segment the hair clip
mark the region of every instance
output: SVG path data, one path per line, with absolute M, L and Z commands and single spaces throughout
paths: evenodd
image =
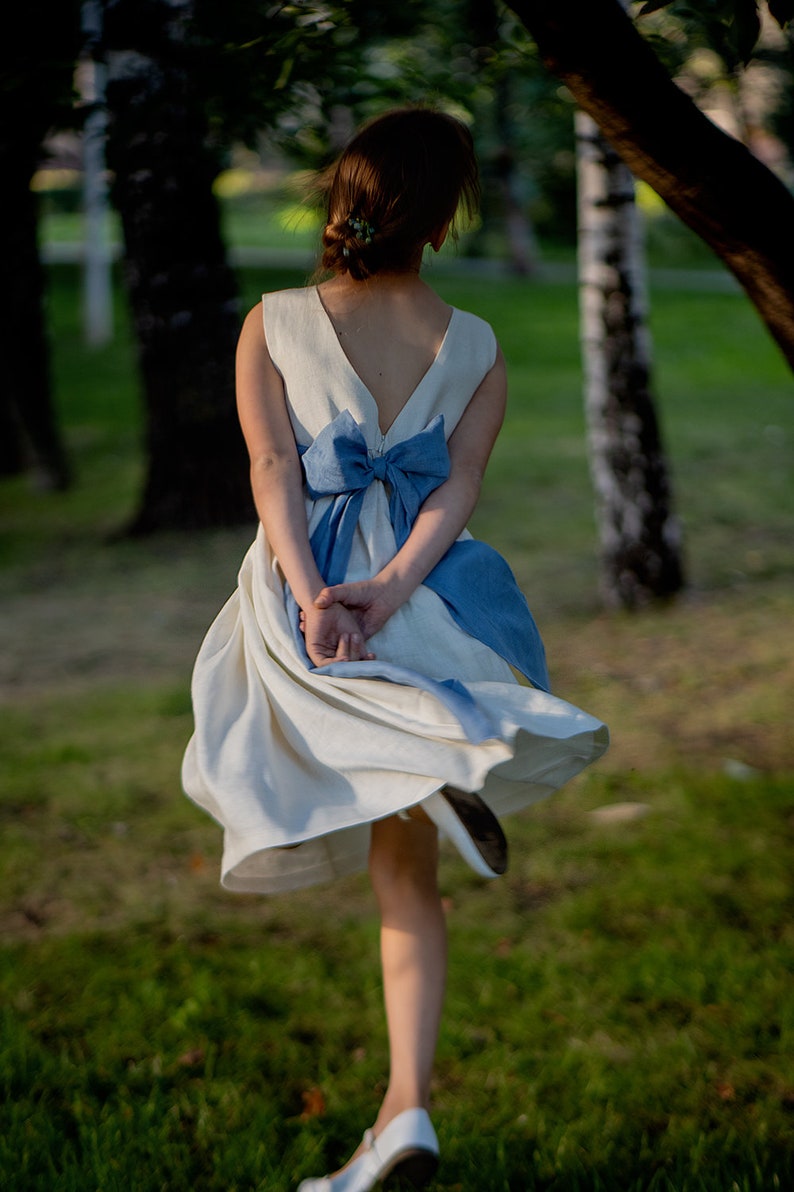
M 352 215 L 347 220 L 348 225 L 352 228 L 355 233 L 357 238 L 367 245 L 371 243 L 373 237 L 376 233 L 375 227 L 366 220 Z

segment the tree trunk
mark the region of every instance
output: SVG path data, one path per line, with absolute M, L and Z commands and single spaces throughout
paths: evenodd
M 651 389 L 651 346 L 645 298 L 643 249 L 631 173 L 601 135 L 593 119 L 580 111 L 576 120 L 579 197 L 579 268 L 581 315 L 580 329 L 584 370 L 590 465 L 597 497 L 597 515 L 601 548 L 601 586 L 606 605 L 633 609 L 676 593 L 683 585 L 679 526 L 671 511 L 670 485 Z
M 110 0 L 107 10 L 108 80 L 107 97 L 110 114 L 109 163 L 115 174 L 112 197 L 121 216 L 125 243 L 125 273 L 137 337 L 147 415 L 146 439 L 148 471 L 141 505 L 129 531 L 142 534 L 165 528 L 193 528 L 230 524 L 254 518 L 247 455 L 236 415 L 233 361 L 240 326 L 235 277 L 226 261 L 217 205 L 211 187 L 218 165 L 207 147 L 207 128 L 199 96 L 193 92 L 188 64 L 187 30 L 192 0 Z
M 40 147 L 47 125 L 36 118 L 29 120 L 30 107 L 25 103 L 24 89 L 5 91 L 0 148 L 0 258 L 3 263 L 3 283 L 0 289 L 0 357 L 3 361 L 3 383 L 0 387 L 0 475 L 15 475 L 32 467 L 42 488 L 61 489 L 68 487 L 70 472 L 52 401 L 49 344 L 45 323 L 45 278 L 38 251 L 38 197 L 29 187 L 39 158 Z
M 98 347 L 111 341 L 113 337 L 113 305 L 112 262 L 106 227 L 108 200 L 105 166 L 105 145 L 107 137 L 106 66 L 94 56 L 101 44 L 103 21 L 102 0 L 82 0 L 82 25 L 85 37 L 81 95 L 85 113 L 82 138 L 83 158 L 84 263 L 83 270 L 83 334 L 87 344 Z
M 513 128 L 510 112 L 509 78 L 503 75 L 494 85 L 494 116 L 500 148 L 493 163 L 493 171 L 500 189 L 506 237 L 511 271 L 520 276 L 529 276 L 536 272 L 539 254 L 531 223 L 519 196 L 519 187 L 513 147 Z
M 29 185 L 39 162 L 43 139 L 67 109 L 79 31 L 77 0 L 61 0 L 43 16 L 39 5 L 8 5 L 3 16 L 3 37 L 0 43 L 0 72 L 4 84 L 0 91 L 0 247 L 4 281 L 0 290 L 0 356 L 3 362 L 3 383 L 0 387 L 0 474 L 10 475 L 33 467 L 42 486 L 61 490 L 69 484 L 70 472 L 51 394 L 50 353 L 46 328 L 45 277 L 38 253 L 38 200 Z
M 509 0 L 509 4 L 533 37 L 548 68 L 565 83 L 580 106 L 591 115 L 632 172 L 651 185 L 670 207 L 718 254 L 739 280 L 793 369 L 794 366 L 794 195 L 743 146 L 713 124 L 671 80 L 663 67 L 616 0 Z

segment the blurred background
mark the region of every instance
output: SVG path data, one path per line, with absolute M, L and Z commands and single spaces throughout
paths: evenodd
M 652 53 L 656 102 L 681 150 L 681 185 L 716 216 L 709 245 L 619 159 L 573 95 L 582 76 L 595 90 L 612 41 L 583 38 L 580 6 L 465 0 L 277 4 L 250 0 L 65 0 L 8 14 L 0 62 L 2 239 L 0 441 L 0 815 L 3 827 L 0 970 L 0 1174 L 7 1189 L 285 1189 L 342 1161 L 382 1095 L 386 1052 L 377 965 L 377 922 L 365 877 L 266 901 L 218 889 L 219 832 L 179 791 L 180 756 L 191 731 L 190 668 L 204 631 L 228 594 L 256 525 L 233 393 L 233 355 L 241 320 L 262 293 L 315 278 L 322 218 L 318 179 L 360 122 L 396 104 L 433 103 L 471 126 L 482 168 L 482 213 L 424 271 L 443 297 L 490 320 L 506 353 L 510 407 L 471 529 L 508 556 L 544 633 L 555 692 L 608 721 L 614 740 L 606 759 L 551 801 L 507 822 L 512 858 L 508 877 L 486 889 L 447 851 L 442 873 L 452 946 L 449 994 L 434 1097 L 443 1157 L 436 1189 L 762 1192 L 794 1186 L 794 1000 L 792 995 L 792 838 L 794 834 L 794 575 L 792 169 L 794 69 L 787 2 L 635 4 L 593 0 L 587 20 L 624 31 L 626 71 Z M 738 285 L 735 260 L 754 261 L 767 306 Z M 728 136 L 700 149 L 699 112 Z M 578 49 L 588 70 L 568 68 L 552 37 Z

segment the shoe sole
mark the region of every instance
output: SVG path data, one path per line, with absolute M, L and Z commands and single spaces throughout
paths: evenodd
M 484 876 L 499 876 L 505 873 L 508 866 L 508 848 L 506 839 L 498 820 L 478 795 L 453 788 L 445 788 L 439 792 L 451 812 L 462 824 L 470 840 L 473 849 L 491 873 Z
M 384 1192 L 407 1192 L 425 1188 L 437 1171 L 439 1159 L 437 1154 L 424 1148 L 401 1153 L 392 1168 L 381 1176 L 381 1186 Z

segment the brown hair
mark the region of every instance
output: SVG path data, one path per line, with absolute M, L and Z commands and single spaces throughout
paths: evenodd
M 401 271 L 416 265 L 426 242 L 452 220 L 461 204 L 470 218 L 476 213 L 479 199 L 478 170 L 470 131 L 458 119 L 428 108 L 405 108 L 388 112 L 363 127 L 342 154 L 326 179 L 327 221 L 322 238 L 323 247 L 322 266 L 336 274 L 346 273 L 360 281 L 380 271 Z

